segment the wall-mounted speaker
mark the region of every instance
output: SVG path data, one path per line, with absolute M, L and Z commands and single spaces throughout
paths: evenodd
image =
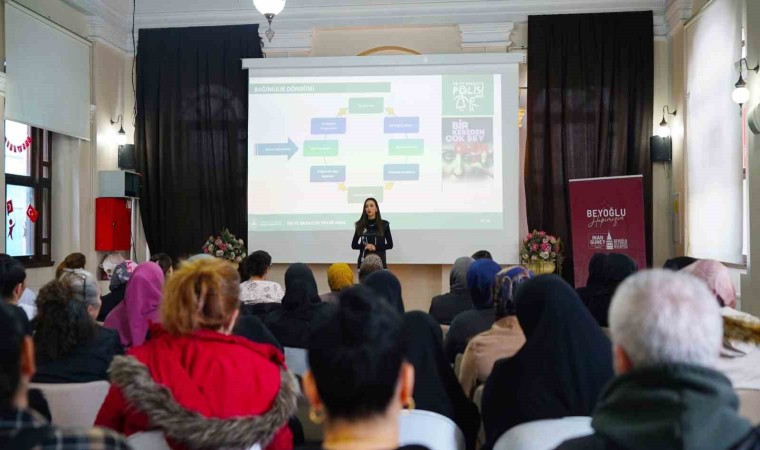
M 126 144 L 118 146 L 118 165 L 119 169 L 126 170 L 136 170 L 135 152 L 135 148 L 133 144 Z
M 650 141 L 650 159 L 652 163 L 663 162 L 672 162 L 672 141 L 670 137 L 651 136 Z

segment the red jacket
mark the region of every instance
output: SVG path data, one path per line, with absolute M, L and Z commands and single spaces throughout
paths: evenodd
M 134 348 L 127 353 L 134 358 L 121 358 L 114 361 L 110 371 L 112 386 L 97 416 L 95 425 L 106 427 L 127 435 L 159 428 L 169 436 L 176 436 L 171 447 L 182 448 L 175 441 L 192 442 L 194 447 L 231 446 L 241 443 L 214 431 L 203 430 L 209 418 L 230 419 L 248 416 L 250 429 L 236 429 L 234 434 L 251 436 L 253 432 L 274 437 L 266 450 L 290 450 L 293 446 L 291 433 L 286 420 L 294 412 L 281 405 L 295 405 L 296 389 L 289 383 L 281 383 L 293 375 L 280 373 L 285 368 L 283 355 L 273 346 L 253 343 L 243 338 L 225 335 L 209 330 L 198 330 L 183 336 L 171 336 L 158 325 L 151 328 L 152 339 L 144 345 Z M 262 430 L 261 423 L 260 416 L 279 414 L 274 422 L 280 424 L 279 430 Z M 167 387 L 176 403 L 162 397 L 158 385 Z M 149 409 L 160 415 L 147 414 L 138 408 L 146 403 L 152 405 Z M 192 412 L 201 414 L 196 421 Z M 204 442 L 211 434 L 214 441 Z M 251 425 L 252 420 L 259 420 L 258 424 Z

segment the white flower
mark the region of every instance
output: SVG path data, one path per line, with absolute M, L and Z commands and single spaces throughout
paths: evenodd
M 242 257 L 238 256 L 239 257 L 236 257 L 235 261 L 239 263 L 242 261 Z
M 224 256 L 224 252 L 221 250 L 217 250 L 215 254 L 218 257 L 222 257 Z
M 239 239 L 238 241 L 240 245 L 243 245 L 244 244 L 244 240 L 243 239 Z
M 545 260 L 549 258 L 549 253 L 547 252 L 540 252 L 539 256 L 543 259 Z
M 539 258 L 535 255 L 532 255 L 531 258 L 532 261 L 537 261 L 538 259 Z

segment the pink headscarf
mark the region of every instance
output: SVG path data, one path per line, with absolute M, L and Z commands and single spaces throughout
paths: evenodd
M 162 289 L 164 282 L 164 275 L 160 266 L 153 262 L 147 262 L 137 265 L 127 284 L 124 300 L 111 311 L 106 318 L 104 326 L 118 331 L 122 344 L 126 347 L 143 345 L 150 323 L 160 323 L 160 313 L 159 308 L 162 297 Z
M 695 276 L 705 282 L 710 290 L 715 294 L 722 306 L 735 308 L 736 302 L 736 293 L 727 268 L 718 261 L 706 259 L 697 261 L 686 267 L 682 270 Z

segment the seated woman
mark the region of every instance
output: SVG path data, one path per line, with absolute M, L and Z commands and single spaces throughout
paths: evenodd
M 487 443 L 484 448 L 489 449 L 502 434 L 514 426 L 535 420 L 560 418 L 568 416 L 590 416 L 602 389 L 613 376 L 612 353 L 611 344 L 570 285 L 557 276 L 549 275 L 534 278 L 525 282 L 515 295 L 517 317 L 526 337 L 526 343 L 513 357 L 497 361 L 485 386 L 482 403 L 482 411 Z
M 317 283 L 311 270 L 307 265 L 300 263 L 295 263 L 288 268 L 285 274 L 285 295 L 282 300 L 282 309 L 269 313 L 264 322 L 267 327 L 281 344 L 285 347 L 289 347 L 305 349 L 311 337 L 312 331 L 321 316 L 321 312 L 327 304 L 321 303 L 318 293 Z
M 35 330 L 34 337 L 37 370 L 32 382 L 45 383 L 79 383 L 103 380 L 108 380 L 108 369 L 114 357 L 123 354 L 123 348 L 115 331 L 100 326 L 95 322 L 101 304 L 97 280 L 90 273 L 80 269 L 75 270 L 65 269 L 59 279 L 47 283 L 39 292 L 37 299 L 38 314 L 33 322 Z
M 97 318 L 98 321 L 103 322 L 114 308 L 123 301 L 126 291 L 126 286 L 133 272 L 137 265 L 134 261 L 129 260 L 125 260 L 114 268 L 109 285 L 109 294 L 104 295 L 101 299 L 102 303 L 100 311 Z
M 363 284 L 371 288 L 394 309 L 401 315 L 405 314 L 405 309 L 402 294 L 402 288 L 399 280 L 393 273 L 387 270 L 379 270 L 370 274 L 363 280 Z
M 450 272 L 450 292 L 433 297 L 429 311 L 430 315 L 442 325 L 450 325 L 451 321 L 461 312 L 472 309 L 473 306 L 466 280 L 468 270 L 474 259 L 470 257 L 460 257 L 454 263 Z
M 284 368 L 284 355 L 270 345 L 253 343 L 244 338 L 230 335 L 238 314 L 240 282 L 237 272 L 231 264 L 220 259 L 208 258 L 183 263 L 167 282 L 164 302 L 161 306 L 162 324 L 151 326 L 151 340 L 144 345 L 130 350 L 127 357 L 117 357 L 110 368 L 112 386 L 96 419 L 96 425 L 112 429 L 128 436 L 137 432 L 160 429 L 174 449 L 189 445 L 193 448 L 248 448 L 260 442 L 268 442 L 267 450 L 292 449 L 292 435 L 286 423 L 295 409 L 298 388 L 294 377 Z
M 248 274 L 250 279 L 244 281 L 241 285 L 241 295 L 240 300 L 247 305 L 252 305 L 262 303 L 280 303 L 284 295 L 284 291 L 279 283 L 267 280 L 272 262 L 272 257 L 265 251 L 261 250 L 257 250 L 247 257 L 244 262 L 246 266 L 245 270 Z
M 63 260 L 56 269 L 56 279 L 59 279 L 64 273 L 66 269 L 74 270 L 79 269 L 84 269 L 86 265 L 86 258 L 84 254 L 77 252 L 67 255 Z
M 409 348 L 406 358 L 414 367 L 416 380 L 413 395 L 417 409 L 434 412 L 452 419 L 464 434 L 467 449 L 474 450 L 480 425 L 480 415 L 476 405 L 468 399 L 461 387 L 451 366 L 447 361 L 442 346 L 442 331 L 440 325 L 430 315 L 420 311 L 406 313 L 403 317 L 404 329 Z
M 618 253 L 610 253 L 603 259 L 602 268 L 601 281 L 597 284 L 591 285 L 586 289 L 582 290 L 580 294 L 583 302 L 587 307 L 597 322 L 601 327 L 608 327 L 608 313 L 610 304 L 613 296 L 618 287 L 625 279 L 638 271 L 638 267 L 635 261 L 627 255 Z
M 407 350 L 401 321 L 397 313 L 384 302 L 378 300 L 374 292 L 363 286 L 346 289 L 341 295 L 338 308 L 329 308 L 325 322 L 315 330 L 319 338 L 309 342 L 308 353 L 310 370 L 305 373 L 303 381 L 304 392 L 311 404 L 310 419 L 316 423 L 324 423 L 324 438 L 321 449 L 384 450 L 398 449 L 399 441 L 399 415 L 403 407 L 413 403 L 412 395 L 414 388 L 414 367 L 404 360 Z M 405 446 L 409 450 L 422 448 L 418 446 Z
M 513 356 L 525 344 L 525 337 L 516 316 L 516 307 L 514 296 L 518 286 L 523 282 L 533 277 L 532 272 L 520 266 L 503 270 L 497 274 L 493 284 L 493 295 L 496 320 L 490 330 L 481 333 L 472 338 L 468 344 L 463 356 L 459 376 L 459 380 L 465 393 L 471 397 L 478 385 L 484 383 L 490 375 L 494 365 L 497 360 Z
M 160 323 L 160 315 L 159 308 L 161 303 L 164 280 L 164 274 L 159 265 L 153 262 L 146 262 L 138 265 L 132 274 L 126 288 L 124 300 L 111 311 L 104 321 L 104 326 L 118 331 L 122 344 L 127 348 L 141 345 L 145 342 L 150 323 Z
M 320 295 L 321 301 L 329 303 L 337 303 L 340 292 L 354 284 L 354 279 L 353 272 L 349 265 L 345 263 L 335 263 L 328 268 L 327 273 L 328 284 L 331 292 Z
M 716 363 L 717 369 L 730 379 L 735 389 L 747 389 L 760 390 L 760 347 L 757 343 L 756 332 L 760 326 L 760 319 L 749 314 L 735 310 L 736 300 L 736 292 L 728 270 L 723 264 L 714 260 L 699 260 L 681 270 L 695 276 L 704 281 L 715 297 L 721 307 L 721 314 L 724 320 L 724 336 L 723 345 L 720 351 L 720 357 Z M 754 336 L 755 342 L 751 342 Z
M 467 273 L 467 283 L 474 308 L 459 314 L 452 322 L 444 341 L 444 347 L 448 361 L 454 363 L 457 355 L 465 351 L 468 341 L 474 336 L 491 328 L 495 319 L 495 311 L 493 305 L 492 286 L 495 275 L 501 270 L 500 266 L 491 259 L 484 258 L 475 261 L 470 266 Z

